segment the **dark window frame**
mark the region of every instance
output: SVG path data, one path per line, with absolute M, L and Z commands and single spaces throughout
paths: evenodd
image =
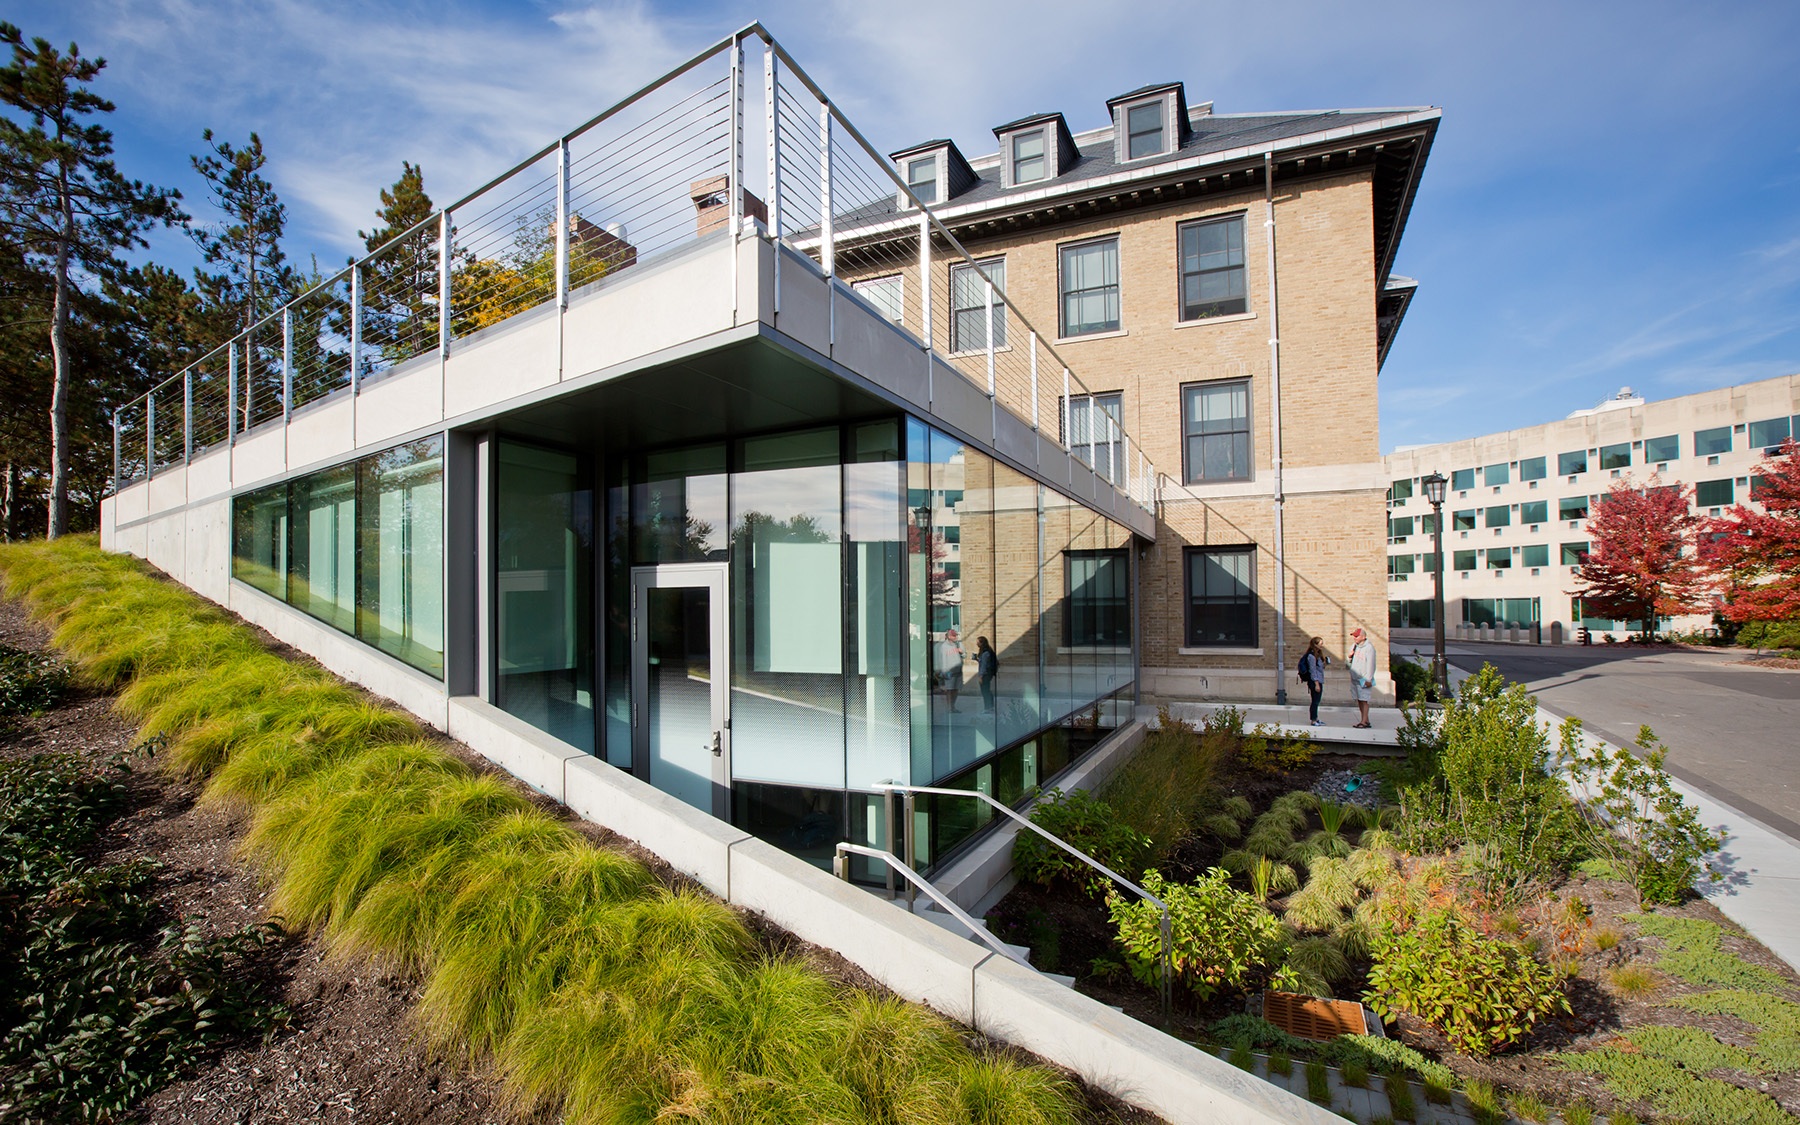
M 985 351 L 988 347 L 987 332 L 993 332 L 993 349 L 1000 350 L 1007 346 L 1007 326 L 1006 307 L 1002 296 L 1005 283 L 1006 255 L 997 255 L 976 259 L 973 263 L 965 262 L 951 263 L 949 276 L 950 346 L 952 354 L 969 354 Z M 966 274 L 974 274 L 979 292 L 985 294 L 985 282 L 991 279 L 991 266 L 999 264 L 1002 277 L 995 285 L 993 303 L 964 306 L 957 305 L 958 278 Z M 982 337 L 977 343 L 962 340 L 962 318 L 959 313 L 992 310 L 982 321 L 984 326 Z
M 1063 640 L 1067 648 L 1128 648 L 1132 642 L 1130 559 L 1128 548 L 1068 550 L 1064 552 L 1065 606 Z M 1111 559 L 1121 570 L 1123 589 L 1099 598 L 1081 597 L 1075 586 L 1075 560 L 1094 560 Z M 1110 639 L 1101 635 L 1100 622 L 1108 613 L 1113 624 Z
M 907 163 L 906 174 L 908 187 L 923 204 L 932 204 L 939 201 L 937 159 L 936 155 L 911 158 Z M 921 180 L 915 178 L 915 172 L 921 165 L 929 165 L 931 172 L 929 179 Z M 921 186 L 928 190 L 921 191 Z
M 1060 340 L 1118 332 L 1122 330 L 1122 261 L 1119 235 L 1117 233 L 1060 244 L 1057 249 L 1058 330 Z M 1112 253 L 1112 278 L 1110 282 L 1077 290 L 1070 290 L 1068 279 L 1068 257 L 1071 252 L 1080 252 L 1109 245 Z M 1113 297 L 1113 317 L 1110 324 L 1104 323 L 1092 327 L 1083 325 L 1077 330 L 1070 323 L 1070 298 L 1105 293 L 1110 290 Z
M 1008 148 L 1010 175 L 1010 182 L 1014 185 L 1040 182 L 1050 178 L 1049 130 L 1044 127 L 1020 132 L 1011 135 Z M 1022 176 L 1019 171 L 1021 160 L 1019 149 L 1021 142 L 1036 139 L 1040 148 L 1036 155 L 1023 157 L 1027 161 L 1036 161 L 1038 168 L 1037 174 L 1029 177 Z
M 1167 101 L 1161 97 L 1127 105 L 1122 108 L 1121 122 L 1125 135 L 1125 143 L 1122 149 L 1123 159 L 1128 162 L 1164 155 L 1170 151 L 1168 141 L 1170 123 Z M 1139 127 L 1133 120 L 1140 110 L 1153 109 L 1156 115 L 1155 129 Z M 1157 146 L 1154 151 L 1138 152 L 1138 139 L 1155 136 Z
M 1257 595 L 1257 548 L 1254 544 L 1193 546 L 1184 549 L 1183 585 L 1184 589 L 1184 630 L 1185 648 L 1233 648 L 1256 649 L 1259 644 L 1259 599 Z M 1208 555 L 1243 555 L 1249 558 L 1248 581 L 1242 593 L 1216 597 L 1197 595 L 1194 589 L 1195 561 Z M 1202 604 L 1222 606 L 1246 613 L 1248 638 L 1224 639 L 1207 639 L 1201 636 L 1197 611 Z
M 1183 384 L 1180 389 L 1180 408 L 1184 483 L 1191 484 L 1250 480 L 1254 478 L 1254 408 L 1252 398 L 1252 381 L 1246 377 L 1237 379 L 1211 380 Z M 1190 403 L 1195 400 L 1196 393 L 1204 389 L 1221 389 L 1236 385 L 1243 387 L 1244 409 L 1241 428 L 1208 432 L 1189 432 L 1194 423 L 1190 413 Z M 1200 438 L 1202 451 L 1208 438 L 1219 439 L 1235 437 L 1240 434 L 1244 437 L 1244 461 L 1242 471 L 1219 476 L 1207 476 L 1203 470 L 1205 455 L 1201 453 L 1198 466 L 1194 464 L 1193 441 Z
M 1177 292 L 1176 296 L 1178 321 L 1183 324 L 1243 315 L 1250 313 L 1246 237 L 1247 215 L 1244 211 L 1178 223 L 1176 229 Z M 1220 267 L 1201 268 L 1199 264 L 1200 251 L 1197 242 L 1194 253 L 1195 269 L 1188 269 L 1187 241 L 1190 233 L 1214 226 L 1222 227 L 1227 231 L 1225 255 L 1229 261 L 1233 253 L 1230 232 L 1235 228 L 1237 244 L 1235 251 L 1237 261 Z M 1187 294 L 1189 279 L 1201 279 L 1219 275 L 1236 275 L 1239 294 L 1207 302 L 1196 293 L 1196 300 L 1190 303 Z

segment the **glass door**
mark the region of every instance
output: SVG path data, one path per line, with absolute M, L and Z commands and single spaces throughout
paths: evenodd
M 650 783 L 687 804 L 721 818 L 729 818 L 730 736 L 728 713 L 729 681 L 725 604 L 726 568 L 724 564 L 696 563 L 633 568 L 632 576 L 633 757 Z

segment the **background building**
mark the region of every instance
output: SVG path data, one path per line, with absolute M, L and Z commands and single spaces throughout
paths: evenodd
M 1561 421 L 1461 441 L 1397 450 L 1385 459 L 1391 480 L 1388 509 L 1389 621 L 1394 628 L 1429 628 L 1432 623 L 1432 514 L 1418 480 L 1436 471 L 1450 479 L 1444 506 L 1446 625 L 1540 624 L 1547 633 L 1552 622 L 1624 638 L 1637 625 L 1587 616 L 1572 593 L 1575 569 L 1588 546 L 1587 517 L 1594 504 L 1620 480 L 1691 484 L 1695 512 L 1717 516 L 1736 502 L 1752 503 L 1755 467 L 1800 428 L 1800 378 L 1798 374 L 1647 403 L 1628 388 L 1595 408 L 1577 410 Z M 1670 622 L 1676 630 L 1711 626 L 1711 615 L 1693 615 Z

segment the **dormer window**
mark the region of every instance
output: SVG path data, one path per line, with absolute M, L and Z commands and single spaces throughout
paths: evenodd
M 938 201 L 938 182 L 937 159 L 935 155 L 925 156 L 907 161 L 907 178 L 909 190 L 923 203 L 930 204 Z
M 1048 172 L 1045 131 L 1041 129 L 1014 135 L 1012 139 L 1012 182 L 1016 185 L 1046 179 Z
M 1160 98 L 1154 101 L 1131 106 L 1126 110 L 1127 136 L 1127 159 L 1134 160 L 1150 156 L 1160 155 L 1167 151 L 1166 134 L 1165 102 Z

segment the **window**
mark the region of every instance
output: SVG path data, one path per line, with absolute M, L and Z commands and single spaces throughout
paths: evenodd
M 1254 647 L 1257 642 L 1256 602 L 1254 587 L 1255 547 L 1189 548 L 1187 552 L 1187 641 L 1190 646 Z
M 1068 337 L 1119 330 L 1121 325 L 1119 244 L 1116 237 L 1061 247 L 1059 252 L 1060 322 L 1061 336 Z
M 1547 501 L 1523 502 L 1519 507 L 1520 515 L 1520 522 L 1527 525 L 1547 523 L 1548 511 Z
M 1509 505 L 1497 505 L 1486 508 L 1485 525 L 1490 528 L 1496 528 L 1510 526 L 1511 520 L 1511 511 Z
M 1129 567 L 1126 550 L 1118 549 L 1099 551 L 1068 551 L 1065 573 L 1068 585 L 1065 642 L 1072 647 L 1097 646 L 1125 647 L 1130 644 Z
M 935 156 L 928 156 L 907 161 L 907 175 L 908 187 L 921 202 L 928 204 L 937 202 L 937 160 Z
M 1472 489 L 1474 485 L 1474 468 L 1453 470 L 1451 485 L 1451 490 L 1462 491 Z
M 1547 543 L 1522 546 L 1520 562 L 1523 567 L 1541 568 L 1548 565 L 1549 549 Z
M 1122 391 L 1083 396 L 1072 396 L 1068 405 L 1068 441 L 1077 458 L 1094 468 L 1106 481 L 1115 482 L 1122 478 L 1124 453 L 1122 425 Z
M 1585 495 L 1580 497 L 1564 498 L 1559 501 L 1559 519 L 1568 520 L 1577 520 L 1587 518 L 1589 501 Z
M 1414 493 L 1414 481 L 1410 478 L 1398 480 L 1392 483 L 1388 492 L 1388 499 L 1390 503 L 1403 501 L 1412 497 Z
M 1602 470 L 1620 469 L 1631 467 L 1631 446 L 1629 442 L 1625 442 L 1601 447 L 1599 451 L 1599 465 Z
M 1012 139 L 1012 184 L 1022 184 L 1044 179 L 1047 175 L 1046 138 L 1045 131 L 1041 129 L 1014 135 Z
M 1451 530 L 1459 531 L 1472 530 L 1476 527 L 1477 509 L 1453 511 Z
M 1187 482 L 1249 479 L 1251 475 L 1248 398 L 1249 384 L 1247 380 L 1190 385 L 1184 388 L 1184 469 Z
M 1402 575 L 1409 575 L 1416 572 L 1416 558 L 1411 554 L 1389 556 L 1389 576 Z
M 1749 479 L 1749 499 L 1754 502 L 1762 502 L 1765 498 L 1765 492 L 1767 485 L 1767 479 L 1760 475 L 1752 475 Z
M 1185 322 L 1248 312 L 1244 240 L 1244 216 L 1236 216 L 1184 224 L 1178 228 L 1180 256 L 1180 319 Z
M 1566 566 L 1579 566 L 1589 551 L 1589 542 L 1565 542 L 1560 545 L 1560 564 Z
M 1560 453 L 1558 459 L 1558 469 L 1559 475 L 1565 476 L 1583 473 L 1587 470 L 1587 453 L 1584 449 L 1579 451 Z
M 1771 452 L 1789 438 L 1791 431 L 1789 417 L 1784 417 L 1748 423 L 1748 443 L 1751 448 Z
M 1420 533 L 1429 535 L 1434 533 L 1436 529 L 1436 517 L 1432 514 L 1426 514 L 1418 517 L 1418 528 Z
M 1732 448 L 1732 431 L 1730 426 L 1723 426 L 1694 432 L 1694 456 L 1708 456 L 1729 453 Z
M 1458 550 L 1453 553 L 1453 562 L 1452 569 L 1456 571 L 1470 571 L 1475 569 L 1477 552 L 1473 550 Z
M 1165 105 L 1161 99 L 1128 107 L 1126 114 L 1127 140 L 1126 159 L 1131 160 L 1162 154 L 1166 149 L 1164 138 L 1165 126 L 1164 115 Z
M 1510 468 L 1509 463 L 1503 462 L 1497 464 L 1486 466 L 1483 471 L 1484 483 L 1490 486 L 1503 485 L 1510 482 Z
M 1486 563 L 1488 569 L 1510 569 L 1512 565 L 1512 554 L 1510 548 L 1491 548 L 1486 551 Z
M 885 277 L 868 279 L 854 282 L 851 287 L 873 305 L 888 319 L 897 324 L 904 321 L 904 278 L 898 274 Z
M 960 263 L 952 266 L 950 281 L 952 307 L 951 348 L 953 352 L 983 351 L 988 345 L 988 333 L 991 324 L 995 349 L 1006 345 L 1006 316 L 1001 294 L 1005 284 L 1005 258 L 997 257 L 978 261 L 974 264 Z M 992 281 L 994 292 L 992 306 L 988 303 L 986 283 Z
M 1728 506 L 1734 503 L 1734 494 L 1733 481 L 1730 477 L 1725 479 L 1697 482 L 1695 489 L 1695 504 L 1700 507 L 1715 507 Z
M 1531 458 L 1523 458 L 1518 463 L 1520 481 L 1527 482 L 1544 479 L 1547 475 L 1547 459 L 1543 456 Z
M 1644 459 L 1646 463 L 1654 463 L 1671 461 L 1679 458 L 1679 435 L 1669 435 L 1661 437 L 1646 439 L 1643 446 Z
M 1402 539 L 1413 534 L 1414 518 L 1410 517 L 1401 517 L 1391 518 L 1389 522 L 1389 538 L 1394 539 Z

